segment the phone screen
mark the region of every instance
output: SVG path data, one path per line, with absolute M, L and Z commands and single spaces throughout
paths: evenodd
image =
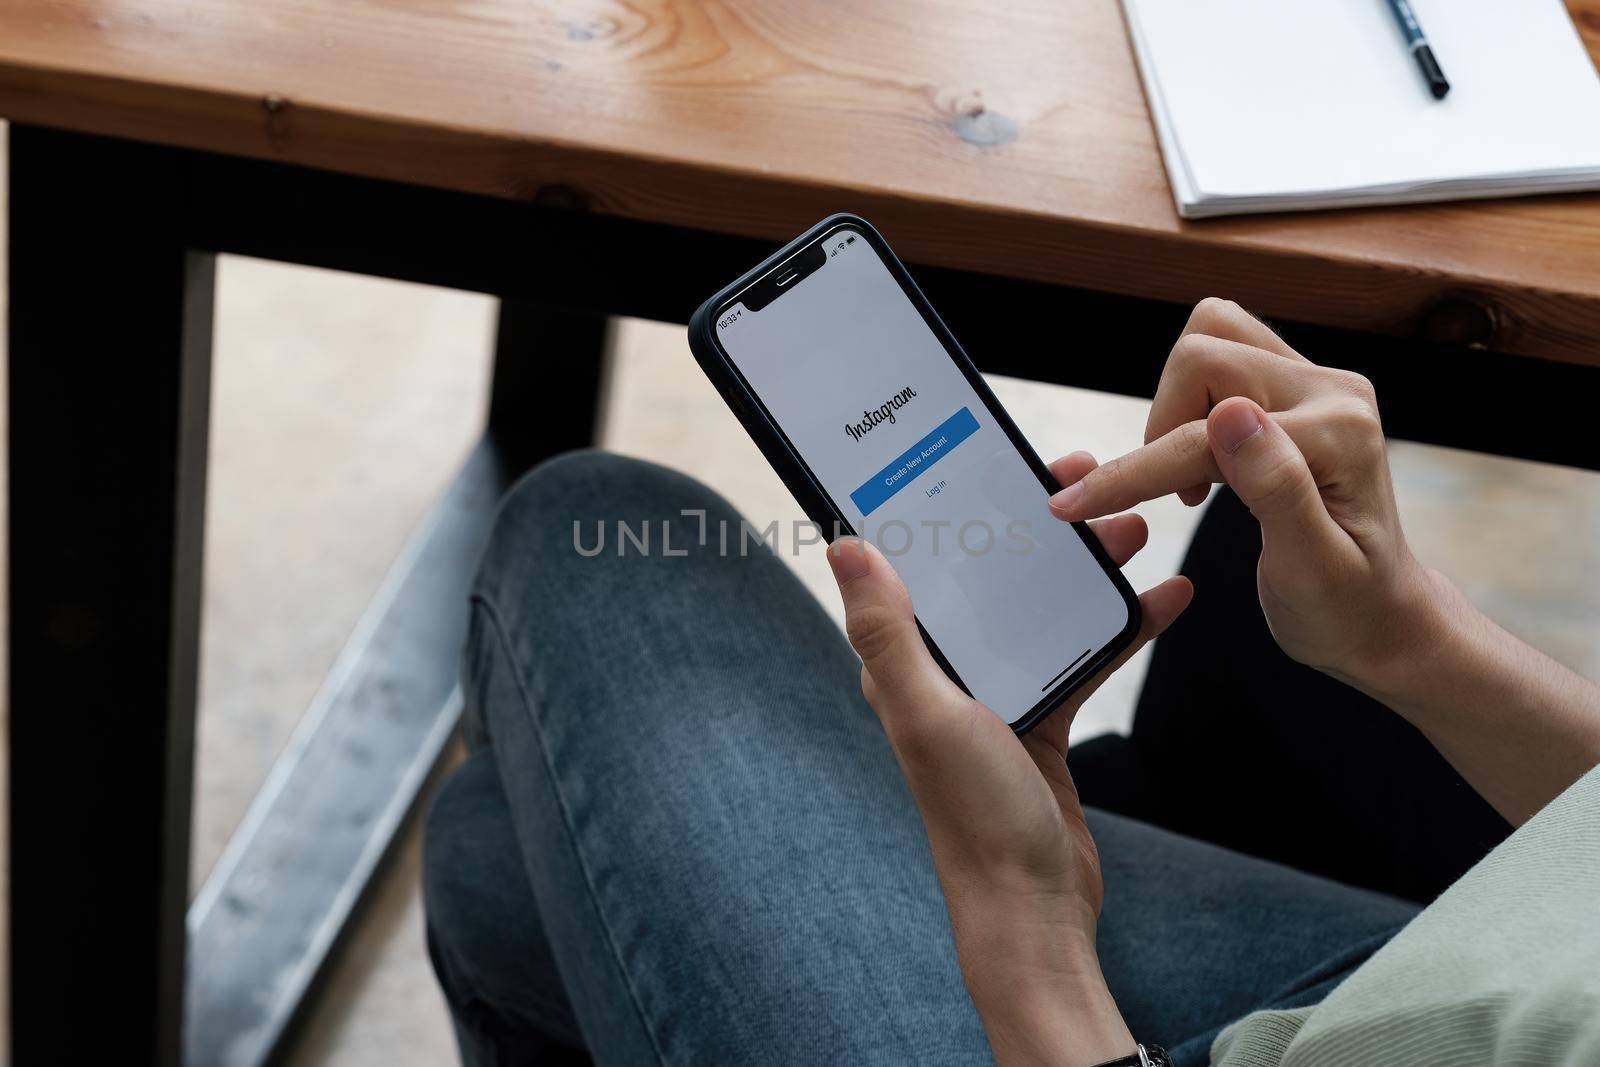
M 846 224 L 818 239 L 827 258 L 777 292 L 787 266 L 776 267 L 760 301 L 753 286 L 724 305 L 717 315 L 717 339 L 748 385 L 856 533 L 874 543 L 892 563 L 909 590 L 918 619 L 968 691 L 1011 724 L 1029 714 L 1129 626 L 1129 605 L 1075 528 L 1049 514 L 1045 486 L 865 235 Z

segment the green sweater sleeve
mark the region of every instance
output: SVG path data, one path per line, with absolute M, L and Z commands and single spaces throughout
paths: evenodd
M 1222 1032 L 1211 1047 L 1214 1067 L 1316 1067 L 1518 1065 L 1600 1065 L 1600 767 L 1588 773 L 1481 861 L 1318 1005 L 1302 1009 L 1253 1013 Z

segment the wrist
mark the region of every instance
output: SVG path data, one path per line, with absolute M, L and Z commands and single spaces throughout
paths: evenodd
M 995 914 L 1001 909 L 985 909 L 991 912 L 964 923 L 952 914 L 957 947 L 966 984 L 985 1027 L 997 1064 L 1006 1067 L 1010 1064 L 1059 1064 L 1065 1067 L 1089 1067 L 1130 1054 L 1136 1045 L 1104 980 L 1095 951 L 1093 924 L 1086 928 L 1076 915 L 1057 920 L 1037 915 Z
M 1477 611 L 1446 576 L 1432 569 L 1417 563 L 1399 586 L 1395 600 L 1385 612 L 1387 624 L 1376 628 L 1374 645 L 1342 679 L 1411 721 L 1424 709 L 1430 696 L 1436 693 L 1438 679 L 1453 670 L 1464 635 Z
M 1009 1067 L 1014 1064 L 1048 1064 L 1063 1067 L 1092 1067 L 1133 1053 L 1136 1044 L 1096 966 L 1092 975 L 1064 982 L 1058 973 L 1045 974 L 1009 973 L 1003 981 L 967 980 L 998 1067 Z

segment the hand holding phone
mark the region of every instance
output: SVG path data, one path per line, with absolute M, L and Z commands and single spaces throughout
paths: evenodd
M 1046 505 L 1059 484 L 1038 458 L 876 229 L 857 217 L 840 214 L 820 223 L 703 305 L 690 322 L 690 342 L 698 361 L 802 506 L 829 539 L 859 534 L 880 547 L 910 591 L 929 655 L 955 683 L 1020 733 L 1028 730 L 1126 648 L 1140 630 L 1138 601 L 1087 525 L 1055 520 Z
M 998 718 L 955 685 L 935 663 L 920 635 L 907 591 L 884 556 L 858 539 L 842 539 L 828 553 L 841 590 L 850 640 L 863 660 L 863 690 L 881 721 L 921 813 L 950 914 L 962 972 L 1000 1062 L 1049 1060 L 1069 1048 L 1090 1064 L 1125 1056 L 1134 1042 L 1100 974 L 1094 944 L 1102 893 L 1100 862 L 1065 760 L 1069 727 L 1080 705 L 1114 669 L 1173 621 L 1189 602 L 1193 588 L 1178 576 L 1142 595 L 1142 625 L 1136 639 L 1034 729 L 1019 739 Z M 1143 544 L 1147 533 L 1141 520 L 1129 515 L 1101 521 L 1095 530 L 1113 563 L 1123 565 Z M 1070 484 L 1093 468 L 1093 459 L 1079 452 L 1052 465 L 1062 483 Z M 1031 994 L 1026 1003 L 1015 995 L 1019 988 Z

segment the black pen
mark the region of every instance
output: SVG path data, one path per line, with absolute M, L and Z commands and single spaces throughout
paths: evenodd
M 1389 0 L 1389 4 L 1405 36 L 1408 47 L 1422 72 L 1435 99 L 1443 98 L 1449 91 L 1450 87 L 1407 0 Z

